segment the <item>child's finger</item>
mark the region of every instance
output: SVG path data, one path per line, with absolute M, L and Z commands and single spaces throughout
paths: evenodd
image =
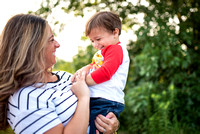
M 73 83 L 75 79 L 75 75 L 73 75 L 71 79 L 72 84 Z

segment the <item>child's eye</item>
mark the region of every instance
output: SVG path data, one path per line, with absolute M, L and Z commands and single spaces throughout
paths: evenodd
M 102 40 L 100 39 L 102 38 L 99 38 L 95 40 L 99 41 Z

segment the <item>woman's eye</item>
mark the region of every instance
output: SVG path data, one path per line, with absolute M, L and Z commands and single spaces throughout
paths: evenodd
M 56 39 L 53 38 L 49 40 L 51 41 L 49 42 L 52 42 Z

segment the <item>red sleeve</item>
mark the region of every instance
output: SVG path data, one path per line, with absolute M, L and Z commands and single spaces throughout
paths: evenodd
M 102 52 L 101 52 L 104 58 L 102 66 L 93 72 L 92 71 L 91 76 L 96 83 L 98 84 L 106 81 L 111 79 L 111 78 L 117 70 L 120 65 L 122 64 L 123 58 L 123 51 L 121 46 L 119 45 L 111 45 L 102 50 Z

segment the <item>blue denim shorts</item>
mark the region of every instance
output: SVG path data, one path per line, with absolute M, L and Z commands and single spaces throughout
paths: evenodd
M 110 112 L 113 112 L 118 118 L 120 115 L 120 114 L 124 109 L 124 104 L 117 102 L 109 100 L 102 98 L 91 98 L 90 101 L 90 123 L 89 121 L 90 129 L 90 134 L 95 134 L 96 132 L 96 127 L 94 123 L 94 121 L 99 114 L 101 114 L 105 116 Z

